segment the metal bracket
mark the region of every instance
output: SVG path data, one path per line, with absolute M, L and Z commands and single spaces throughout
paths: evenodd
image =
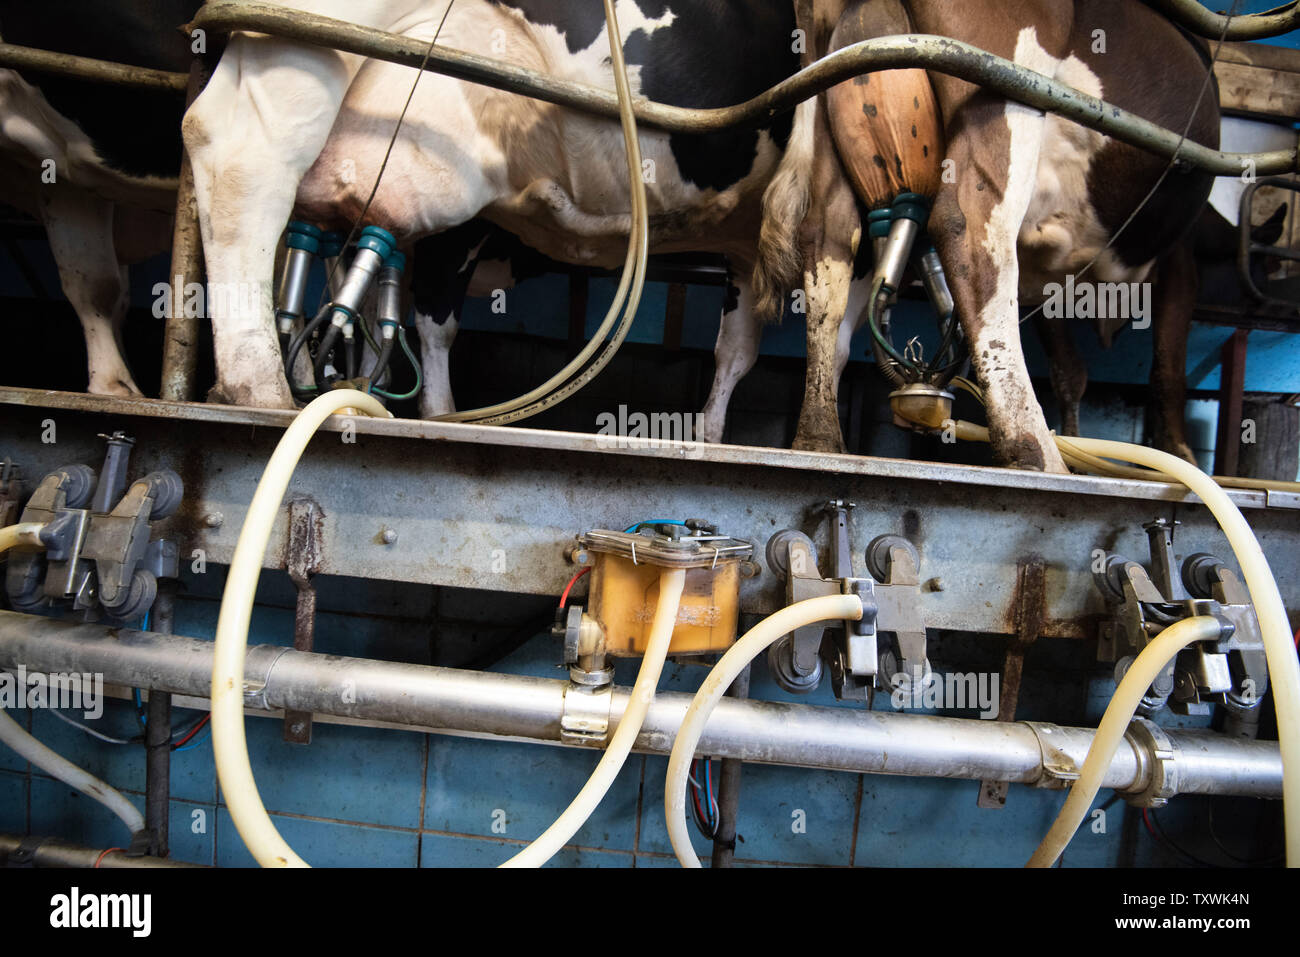
M 602 747 L 608 736 L 613 697 L 613 683 L 594 688 L 572 683 L 565 690 L 563 712 L 561 718 L 561 740 L 566 743 L 590 747 Z
M 316 593 L 311 579 L 319 568 L 323 546 L 321 531 L 321 514 L 318 504 L 306 498 L 293 500 L 289 505 L 289 522 L 285 558 L 286 571 L 297 588 L 294 625 L 294 650 L 310 652 L 314 647 L 314 629 L 316 613 Z M 286 710 L 283 725 L 283 740 L 289 743 L 310 744 L 312 737 L 312 715 L 308 712 Z
M 1029 721 L 1025 723 L 1034 733 L 1038 741 L 1041 755 L 1042 775 L 1035 786 L 1050 788 L 1064 788 L 1079 778 L 1080 770 L 1073 755 L 1065 748 L 1066 742 L 1060 727 L 1049 723 Z

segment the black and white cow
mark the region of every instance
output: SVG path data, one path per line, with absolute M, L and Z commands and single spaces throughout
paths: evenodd
M 414 73 L 407 68 L 266 37 L 234 35 L 205 91 L 185 117 L 184 132 L 194 169 L 209 282 L 248 286 L 257 296 L 224 296 L 213 314 L 219 394 L 227 401 L 249 405 L 291 405 L 269 317 L 274 246 L 291 213 L 329 227 L 349 226 L 366 201 Z M 422 77 L 366 221 L 388 228 L 406 245 L 480 217 L 502 227 L 553 260 L 614 268 L 625 253 L 631 211 L 619 124 L 432 73 Z M 790 2 L 698 0 L 620 0 L 617 6 L 633 91 L 655 100 L 685 106 L 721 106 L 745 100 L 798 69 Z M 723 322 L 718 355 L 727 362 L 730 320 L 748 309 L 748 275 L 755 265 L 762 196 L 782 156 L 791 123 L 788 115 L 766 128 L 690 137 L 642 130 L 641 149 L 654 174 L 647 183 L 653 252 L 706 250 L 726 254 L 736 270 L 740 304 Z M 602 5 L 520 0 L 456 0 L 438 42 L 608 89 L 613 85 Z M 300 0 L 287 6 L 429 40 L 447 5 L 426 0 Z M 725 400 L 716 391 L 710 404 L 720 436 Z

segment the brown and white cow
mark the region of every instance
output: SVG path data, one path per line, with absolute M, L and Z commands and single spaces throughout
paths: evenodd
M 1066 471 L 1031 386 L 1019 338 L 1020 306 L 1042 302 L 1048 286 L 1078 272 L 1096 256 L 1090 278 L 1101 283 L 1145 280 L 1159 257 L 1171 249 L 1202 208 L 1213 177 L 1176 167 L 1155 187 L 1169 162 L 1054 116 L 1010 101 L 963 81 L 932 72 L 953 172 L 936 196 L 928 228 L 945 268 L 978 376 L 985 390 L 995 455 L 1003 463 L 1039 470 Z M 1071 85 L 1212 147 L 1218 142 L 1218 103 L 1213 87 L 1199 97 L 1209 67 L 1203 46 L 1137 0 L 1024 0 L 1014 3 L 907 0 L 904 5 L 917 32 L 957 38 Z M 764 232 L 799 249 L 809 310 L 808 378 L 797 443 L 807 448 L 843 448 L 835 408 L 838 345 L 850 283 L 850 266 L 862 226 L 841 162 L 813 144 L 829 141 L 824 97 L 801 109 L 778 181 L 786 191 L 772 195 Z M 797 20 L 810 36 L 808 60 L 826 51 L 835 25 L 853 5 L 845 0 L 796 0 Z M 760 310 L 769 310 L 782 282 L 760 288 Z M 1111 244 L 1121 226 L 1136 209 L 1141 211 Z

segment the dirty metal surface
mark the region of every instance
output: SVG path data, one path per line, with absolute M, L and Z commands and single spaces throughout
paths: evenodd
M 707 517 L 725 534 L 751 541 L 760 557 L 769 536 L 785 527 L 799 527 L 812 535 L 825 562 L 830 558 L 828 531 L 819 509 L 829 497 L 854 500 L 852 557 L 860 574 L 867 543 L 884 532 L 906 535 L 920 551 L 923 611 L 928 627 L 1016 635 L 1021 611 L 1016 569 L 1032 559 L 1043 564 L 1043 637 L 1087 637 L 1105 606 L 1091 579 L 1095 548 L 1141 559 L 1147 554 L 1143 524 L 1161 517 L 1179 522 L 1176 557 L 1207 550 L 1237 566 L 1209 512 L 1182 489 L 1151 483 L 733 446 L 685 445 L 626 440 L 613 449 L 605 436 L 414 421 L 333 418 L 312 442 L 293 477 L 287 501 L 309 497 L 319 505 L 319 573 L 556 596 L 575 571 L 562 557 L 575 534 L 595 527 L 620 528 L 645 519 Z M 261 471 L 293 412 L 0 388 L 0 457 L 10 456 L 29 477 L 72 462 L 96 462 L 102 457 L 96 434 L 122 428 L 137 439 L 133 470 L 140 472 L 165 464 L 179 471 L 186 484 L 186 500 L 167 531 L 181 542 L 183 562 L 228 563 Z M 1268 506 L 1263 492 L 1233 493 L 1257 532 L 1289 606 L 1300 606 L 1300 511 Z M 742 584 L 742 611 L 765 614 L 779 607 L 783 585 L 767 569 Z M 277 519 L 263 566 L 284 569 L 290 510 L 285 506 Z M 56 442 L 41 441 L 49 422 L 56 428 Z

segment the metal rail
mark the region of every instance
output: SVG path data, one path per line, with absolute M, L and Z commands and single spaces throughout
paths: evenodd
M 1300 171 L 1297 149 L 1231 154 L 1185 140 L 1177 133 L 994 54 L 950 38 L 910 34 L 871 39 L 837 51 L 744 103 L 707 110 L 678 107 L 638 98 L 634 107 L 639 122 L 668 132 L 699 134 L 730 128 L 761 125 L 829 87 L 862 74 L 881 70 L 923 67 L 983 86 L 1017 102 L 1055 113 L 1128 144 L 1218 175 L 1238 175 L 1252 162 L 1258 174 L 1269 175 Z M 423 41 L 312 14 L 241 0 L 218 0 L 201 8 L 186 29 L 258 32 L 418 68 L 428 51 Z M 614 91 L 566 81 L 495 59 L 435 46 L 428 56 L 427 70 L 597 115 L 617 118 L 617 102 Z M 142 88 L 186 91 L 187 75 L 0 43 L 0 66 L 54 73 Z M 1292 5 L 1277 13 L 1235 18 L 1227 37 L 1241 39 L 1275 35 L 1295 28 L 1300 12 Z M 1219 37 L 1223 18 L 1180 0 L 1161 0 L 1156 4 L 1176 20 L 1205 35 Z
M 152 69 L 0 42 L 0 67 L 4 67 L 78 78 L 143 89 L 161 90 L 184 94 L 188 82 L 188 74 Z
M 908 34 L 862 41 L 829 55 L 744 103 L 709 110 L 677 107 L 637 98 L 634 107 L 639 122 L 674 133 L 703 134 L 728 128 L 760 125 L 835 84 L 872 71 L 918 67 L 941 72 L 991 89 L 1012 100 L 1055 113 L 1121 141 L 1168 158 L 1176 155 L 1189 165 L 1219 175 L 1238 175 L 1252 162 L 1258 174 L 1270 175 L 1298 171 L 1296 148 L 1258 153 L 1225 153 L 1182 139 L 1179 134 L 1029 69 L 965 43 L 945 37 Z M 566 81 L 498 60 L 435 46 L 431 51 L 425 41 L 320 16 L 241 0 L 218 0 L 202 7 L 188 28 L 202 28 L 216 32 L 243 31 L 258 32 L 418 68 L 428 54 L 427 70 L 610 118 L 618 116 L 614 91 Z
M 56 838 L 34 838 L 0 833 L 0 866 L 29 866 L 39 868 L 160 869 L 175 868 L 190 869 L 201 868 L 205 866 L 154 856 L 129 857 L 124 851 L 116 850 L 108 851 L 71 844 Z
M 715 708 L 699 746 L 699 753 L 757 763 L 857 772 L 1012 782 L 1058 788 L 1082 764 L 1092 740 L 1092 730 L 1037 723 L 963 719 L 726 698 Z M 503 736 L 553 744 L 560 743 L 566 681 L 325 655 L 262 644 L 249 649 L 245 677 L 245 704 L 254 708 L 294 710 L 389 722 L 443 732 Z M 205 697 L 211 687 L 212 641 L 0 612 L 0 666 L 52 673 L 87 672 L 103 674 L 104 682 Z M 1131 735 L 1112 761 L 1102 786 L 1136 794 L 1158 786 L 1184 793 L 1232 794 L 1275 798 L 1281 795 L 1281 758 L 1276 742 L 1246 740 L 1213 733 L 1165 729 L 1161 745 L 1144 735 Z M 668 754 L 693 695 L 658 693 L 635 744 L 642 753 Z M 611 700 L 610 733 L 626 709 L 631 689 L 615 687 Z
M 1300 28 L 1300 5 L 1294 0 L 1271 10 L 1255 14 L 1228 17 L 1210 10 L 1197 0 L 1144 0 L 1151 6 L 1157 9 L 1174 22 L 1199 35 L 1210 39 L 1251 40 L 1278 36 Z

